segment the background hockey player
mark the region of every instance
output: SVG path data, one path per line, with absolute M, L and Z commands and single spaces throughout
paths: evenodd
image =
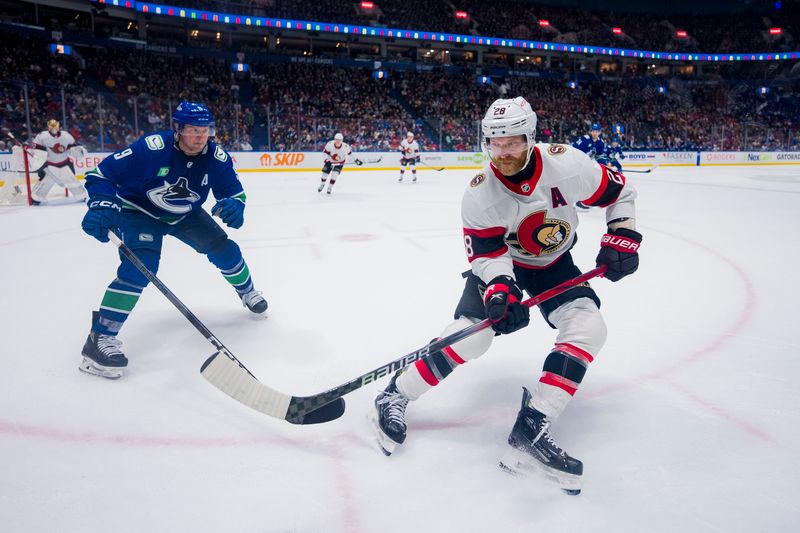
M 400 146 L 401 157 L 400 164 L 400 175 L 398 179 L 399 183 L 403 181 L 405 171 L 407 166 L 411 169 L 413 182 L 417 182 L 416 169 L 416 163 L 420 162 L 419 146 L 417 142 L 414 138 L 414 133 L 409 131 L 406 135 L 406 138 L 401 141 Z
M 606 147 L 605 143 L 601 137 L 601 133 L 602 129 L 599 123 L 592 124 L 590 132 L 580 137 L 573 143 L 573 147 L 578 149 L 585 153 L 591 158 L 603 164 L 606 162 Z
M 84 147 L 78 144 L 70 133 L 61 130 L 59 122 L 52 118 L 47 124 L 47 129 L 36 135 L 31 145 L 32 148 L 46 151 L 47 155 L 45 164 L 38 172 L 39 181 L 33 188 L 31 192 L 31 200 L 34 205 L 38 205 L 45 201 L 49 192 L 54 186 L 65 187 L 76 200 L 82 202 L 87 198 L 86 191 L 76 177 L 74 167 L 69 158 L 70 154 L 77 159 L 82 159 L 87 155 Z
M 620 143 L 620 136 L 615 134 L 612 138 L 611 143 L 606 148 L 606 164 L 613 167 L 620 172 L 622 171 L 622 163 L 618 160 L 626 158 L 623 152 Z
M 243 226 L 246 197 L 229 155 L 212 141 L 215 123 L 212 115 L 205 105 L 184 101 L 179 104 L 172 117 L 176 131 L 163 131 L 141 138 L 128 147 L 109 156 L 87 174 L 88 208 L 82 223 L 83 230 L 100 241 L 108 242 L 108 230 L 116 230 L 126 244 L 153 273 L 158 271 L 164 235 L 172 235 L 207 257 L 236 291 L 245 307 L 259 315 L 267 310 L 267 302 L 254 287 L 248 267 L 238 246 L 202 207 L 211 190 L 217 200 L 211 211 L 232 229 Z M 108 286 L 98 311 L 93 312 L 92 328 L 82 351 L 83 358 L 79 370 L 108 378 L 119 378 L 128 361 L 122 351 L 117 335 L 136 304 L 149 280 L 121 253 L 117 276 Z
M 318 188 L 319 193 L 325 188 L 326 182 L 328 182 L 327 194 L 331 194 L 334 185 L 347 161 L 348 157 L 352 155 L 352 150 L 349 144 L 343 141 L 343 135 L 340 133 L 336 133 L 333 140 L 329 141 L 324 148 L 325 160 L 321 177 L 321 182 Z M 355 157 L 354 162 L 359 166 L 364 163 L 359 159 Z
M 601 137 L 601 133 L 602 129 L 599 123 L 594 123 L 591 127 L 590 133 L 586 134 L 579 138 L 573 143 L 573 147 L 577 148 L 585 153 L 591 158 L 601 164 L 607 164 L 608 160 L 606 154 L 606 146 Z M 586 205 L 579 201 L 576 204 L 577 207 L 584 210 L 589 210 Z
M 394 376 L 386 389 L 377 396 L 373 413 L 376 435 L 387 456 L 406 440 L 405 410 L 409 401 L 417 400 L 463 364 L 486 353 L 496 334 L 510 334 L 528 325 L 530 309 L 520 304 L 524 290 L 533 296 L 581 274 L 569 251 L 576 241 L 577 214 L 575 201 L 606 208 L 607 232 L 602 238 L 596 264 L 607 265 L 606 277 L 615 282 L 637 270 L 640 235 L 635 229 L 635 192 L 622 175 L 596 163 L 580 151 L 563 144 L 534 144 L 536 116 L 525 98 L 495 100 L 482 120 L 483 143 L 491 163 L 472 179 L 462 199 L 462 216 L 465 250 L 472 269 L 463 275 L 467 282 L 455 312 L 455 319 L 440 335 L 445 336 L 488 317 L 493 321 L 493 329 L 487 329 L 426 357 Z M 549 325 L 559 331 L 554 344 L 545 357 L 542 373 L 531 393 L 523 387 L 522 405 L 508 439 L 510 446 L 500 465 L 515 472 L 537 464 L 572 494 L 579 492 L 582 463 L 559 448 L 550 434 L 550 424 L 559 417 L 578 389 L 587 370 L 606 340 L 606 327 L 599 310 L 600 299 L 587 283 L 573 288 L 541 304 L 540 311 Z

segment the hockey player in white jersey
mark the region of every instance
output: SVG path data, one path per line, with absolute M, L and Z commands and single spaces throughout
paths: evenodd
M 333 140 L 329 141 L 325 146 L 322 152 L 326 155 L 321 177 L 321 182 L 318 188 L 318 192 L 322 192 L 325 186 L 328 182 L 327 194 L 331 194 L 334 185 L 348 159 L 352 154 L 352 150 L 349 144 L 343 141 L 343 135 L 340 133 L 336 133 Z M 360 166 L 364 163 L 359 158 L 354 158 L 353 162 Z
M 413 182 L 417 182 L 416 167 L 416 163 L 420 162 L 419 146 L 417 142 L 414 138 L 414 133 L 409 131 L 406 135 L 406 138 L 401 141 L 400 146 L 401 157 L 400 164 L 400 175 L 397 181 L 402 182 L 404 178 L 404 174 L 407 166 L 411 169 Z
M 87 195 L 83 187 L 76 177 L 73 165 L 69 158 L 70 154 L 77 158 L 83 158 L 86 154 L 85 148 L 77 143 L 69 132 L 61 131 L 59 121 L 52 119 L 47 122 L 47 130 L 40 132 L 33 140 L 32 148 L 46 151 L 47 155 L 46 163 L 38 173 L 40 179 L 31 192 L 32 204 L 38 205 L 45 201 L 50 190 L 56 185 L 67 188 L 74 199 L 80 202 L 86 201 Z
M 491 162 L 471 180 L 462 199 L 464 246 L 472 269 L 462 275 L 467 281 L 452 322 L 440 333 L 443 337 L 488 317 L 493 326 L 426 357 L 396 374 L 386 389 L 377 396 L 372 414 L 378 440 L 387 456 L 406 440 L 405 410 L 409 402 L 419 398 L 463 364 L 486 353 L 496 334 L 508 334 L 528 326 L 530 309 L 522 304 L 523 290 L 534 296 L 581 274 L 569 251 L 576 242 L 577 213 L 575 202 L 606 208 L 607 233 L 602 237 L 596 263 L 607 266 L 605 277 L 614 282 L 638 270 L 638 249 L 642 238 L 634 226 L 636 192 L 620 173 L 596 163 L 584 153 L 568 145 L 534 143 L 536 116 L 525 98 L 495 100 L 482 120 L 483 144 Z M 531 392 L 523 386 L 522 404 L 508 439 L 509 446 L 500 467 L 513 472 L 541 470 L 570 494 L 579 494 L 582 463 L 557 446 L 550 432 L 550 426 L 566 408 L 606 340 L 606 327 L 599 310 L 600 300 L 589 284 L 580 285 L 542 303 L 539 308 L 547 323 L 559 333 L 545 358 L 542 372 Z

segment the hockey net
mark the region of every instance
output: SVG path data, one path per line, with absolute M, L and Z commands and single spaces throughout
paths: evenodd
M 32 189 L 39 182 L 38 170 L 42 168 L 46 160 L 46 152 L 42 150 L 23 149 L 21 145 L 13 145 L 10 153 L 0 154 L 0 206 L 32 205 L 31 193 Z M 63 198 L 66 190 L 55 186 L 47 198 Z

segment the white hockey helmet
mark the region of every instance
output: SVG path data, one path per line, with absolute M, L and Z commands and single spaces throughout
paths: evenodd
M 507 137 L 521 135 L 526 137 L 528 152 L 525 165 L 528 164 L 535 141 L 535 136 L 537 117 L 530 105 L 523 97 L 516 97 L 512 99 L 497 99 L 490 106 L 481 122 L 484 152 L 491 158 L 488 146 L 489 139 L 496 137 Z
M 334 137 L 334 140 L 341 141 L 343 141 L 343 137 L 342 133 L 336 133 Z
M 414 137 L 414 133 L 410 131 L 409 130 L 406 134 L 407 137 L 411 137 L 412 139 Z

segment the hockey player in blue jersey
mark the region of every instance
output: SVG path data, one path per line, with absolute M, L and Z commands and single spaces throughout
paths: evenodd
M 600 137 L 601 131 L 601 127 L 599 123 L 593 123 L 589 134 L 584 135 L 573 142 L 572 146 L 584 152 L 592 159 L 602 164 L 607 164 L 608 160 L 606 156 L 606 147 L 604 142 Z M 579 201 L 576 206 L 584 210 L 588 210 L 588 207 Z
M 622 147 L 620 145 L 620 139 L 619 135 L 614 135 L 609 146 L 607 146 L 605 154 L 607 162 L 605 164 L 608 166 L 612 166 L 618 171 L 622 172 L 622 165 L 619 159 L 623 159 L 626 157 L 622 151 Z
M 605 157 L 606 147 L 604 141 L 600 138 L 601 130 L 600 124 L 594 123 L 591 127 L 590 133 L 584 135 L 576 140 L 572 146 L 584 152 L 591 158 L 601 163 L 605 163 Z
M 263 314 L 269 306 L 259 291 L 255 290 L 248 267 L 238 246 L 202 206 L 211 191 L 217 201 L 210 211 L 231 228 L 240 228 L 244 222 L 245 194 L 229 155 L 213 142 L 215 123 L 212 114 L 204 104 L 183 101 L 179 104 L 172 117 L 176 131 L 163 131 L 142 137 L 128 147 L 111 155 L 86 174 L 86 189 L 88 193 L 88 210 L 82 221 L 83 231 L 100 241 L 107 243 L 109 230 L 115 230 L 126 244 L 153 273 L 158 272 L 163 236 L 172 235 L 207 257 L 236 291 L 245 306 L 253 313 Z M 82 351 L 81 371 L 112 379 L 120 378 L 128 361 L 116 336 L 136 304 L 149 280 L 121 253 L 116 277 L 107 288 L 98 311 L 93 312 L 91 330 Z

